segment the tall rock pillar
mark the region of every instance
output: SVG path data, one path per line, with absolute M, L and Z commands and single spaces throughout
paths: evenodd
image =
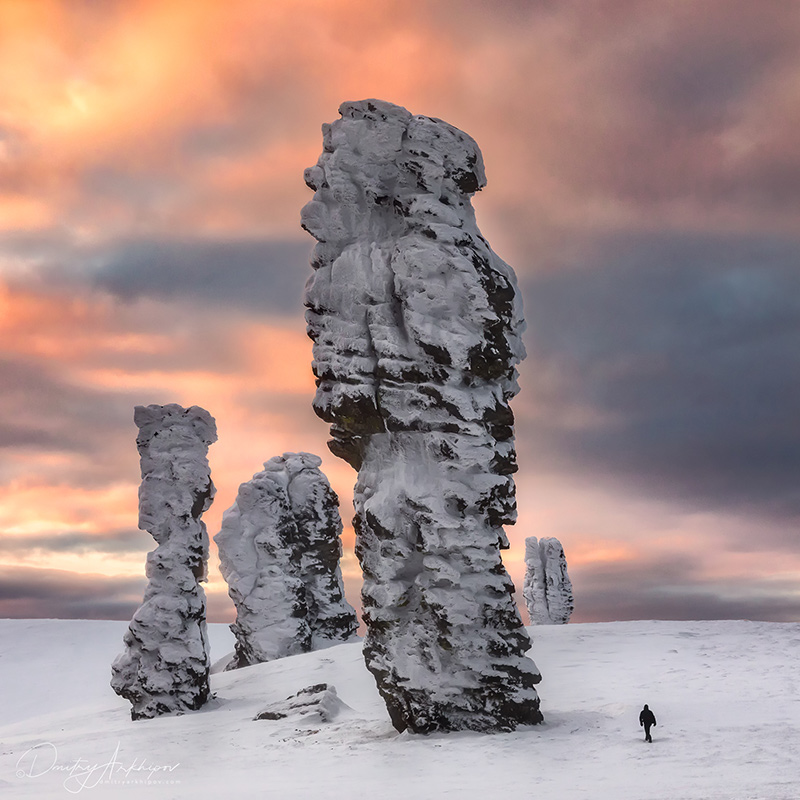
M 518 392 L 516 366 L 524 356 L 521 302 L 513 270 L 493 253 L 476 226 L 470 196 L 485 184 L 481 153 L 472 138 L 440 120 L 414 115 L 395 105 L 373 100 L 342 104 L 340 120 L 323 127 L 323 152 L 317 164 L 306 171 L 306 183 L 316 192 L 301 214 L 304 228 L 318 240 L 306 293 L 308 333 L 314 342 L 315 412 L 331 425 L 330 449 L 359 471 L 355 494 L 357 552 L 364 574 L 365 657 L 396 728 L 422 732 L 441 730 L 507 730 L 542 720 L 534 685 L 541 679 L 534 664 L 524 655 L 531 645 L 512 598 L 513 585 L 502 564 L 500 549 L 508 545 L 502 526 L 515 521 L 513 418 L 508 402 Z
M 210 663 L 206 627 L 206 599 L 200 581 L 206 578 L 209 537 L 200 515 L 210 507 L 215 492 L 207 459 L 208 446 L 217 440 L 215 421 L 208 412 L 196 406 L 185 409 L 177 404 L 136 406 L 134 420 L 139 429 L 137 444 L 140 455 L 142 481 L 139 491 L 139 528 L 148 531 L 156 541 L 158 547 L 147 555 L 146 573 L 148 580 L 143 602 L 135 614 L 124 637 L 125 651 L 113 662 L 111 684 L 116 693 L 132 702 L 131 719 L 149 718 L 169 713 L 196 710 L 208 700 Z

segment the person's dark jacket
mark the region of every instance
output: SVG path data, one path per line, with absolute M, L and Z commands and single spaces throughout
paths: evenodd
M 650 727 L 656 725 L 656 719 L 653 713 L 649 708 L 645 707 L 641 712 L 639 718 L 640 726 Z

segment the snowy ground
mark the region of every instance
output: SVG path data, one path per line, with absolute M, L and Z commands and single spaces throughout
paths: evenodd
M 216 699 L 199 713 L 131 723 L 128 706 L 109 689 L 109 664 L 119 650 L 125 622 L 0 620 L 0 794 L 12 798 L 56 798 L 84 792 L 93 797 L 185 798 L 195 795 L 242 798 L 369 798 L 373 800 L 460 798 L 531 798 L 639 800 L 799 800 L 800 791 L 800 625 L 744 622 L 632 622 L 536 628 L 533 654 L 545 678 L 539 688 L 546 724 L 507 735 L 456 734 L 421 737 L 394 732 L 362 661 L 358 642 L 212 677 Z M 329 723 L 298 720 L 252 721 L 259 709 L 320 681 L 333 684 L 351 710 Z M 638 725 L 638 711 L 646 701 L 659 717 L 652 746 L 645 743 Z M 212 625 L 212 658 L 218 659 L 233 647 L 226 626 Z

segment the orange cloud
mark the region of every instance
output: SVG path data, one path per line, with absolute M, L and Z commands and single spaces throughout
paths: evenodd
M 50 482 L 28 478 L 0 485 L 0 529 L 3 533 L 1 561 L 7 566 L 31 566 L 41 569 L 60 569 L 82 574 L 93 573 L 136 576 L 143 573 L 143 554 L 109 551 L 105 545 L 108 536 L 122 530 L 135 529 L 137 520 L 137 488 L 135 484 L 115 483 L 98 489 L 88 489 L 64 483 Z M 76 534 L 81 537 L 82 546 L 78 548 L 65 547 Z M 142 551 L 149 548 L 142 535 Z
M 479 202 L 488 236 L 517 262 L 534 244 L 540 252 L 561 246 L 568 230 L 647 228 L 654 220 L 689 229 L 738 230 L 756 227 L 791 231 L 798 209 L 781 184 L 780 166 L 796 167 L 792 137 L 800 109 L 796 100 L 797 48 L 787 46 L 798 33 L 792 20 L 754 12 L 747 4 L 710 2 L 690 15 L 676 5 L 648 15 L 616 1 L 598 8 L 490 6 L 444 2 L 420 5 L 362 0 L 204 3 L 182 0 L 95 4 L 11 1 L 0 9 L 0 126 L 9 132 L 0 149 L 0 185 L 17 187 L 0 201 L 15 213 L 0 216 L 6 229 L 64 219 L 104 235 L 113 230 L 266 231 L 299 236 L 296 217 L 304 196 L 300 175 L 319 150 L 319 123 L 331 120 L 340 101 L 376 95 L 452 121 L 474 135 L 484 150 L 491 183 Z M 704 71 L 721 84 L 722 101 L 733 90 L 736 107 L 717 101 L 720 119 L 704 125 L 694 105 L 685 112 L 679 100 L 696 83 L 703 90 Z M 212 145 L 192 148 L 192 137 L 209 132 Z
M 336 2 L 266 3 L 242 1 L 226 4 L 140 1 L 112 6 L 90 5 L 77 10 L 69 3 L 4 3 L 0 41 L 0 126 L 12 131 L 0 169 L 26 190 L 14 200 L 17 220 L 5 218 L 7 228 L 68 215 L 99 232 L 143 221 L 151 228 L 203 225 L 216 230 L 269 228 L 272 216 L 287 208 L 285 192 L 289 191 L 292 207 L 302 205 L 302 170 L 317 158 L 320 123 L 334 116 L 339 101 L 377 94 L 412 103 L 452 77 L 453 54 L 446 38 L 434 40 L 415 12 L 396 3 Z M 84 174 L 98 168 L 127 172 L 144 182 L 155 180 L 172 188 L 146 201 L 95 196 L 81 184 Z M 244 136 L 233 155 L 193 154 L 184 141 L 188 135 L 209 126 L 235 127 Z M 295 207 L 289 218 L 279 213 L 279 223 L 297 228 Z M 46 188 L 50 215 L 36 206 Z
M 33 197 L 16 194 L 8 194 L 0 197 L 0 218 L 3 228 L 17 230 L 34 230 L 44 228 L 51 224 L 54 219 L 53 209 L 44 201 Z M 0 157 L 0 175 L 2 175 L 2 157 Z
M 13 481 L 0 487 L 0 526 L 8 535 L 20 535 L 47 532 L 55 533 L 77 531 L 99 534 L 129 526 L 137 505 L 136 488 L 126 484 L 116 484 L 100 489 L 87 489 L 67 485 L 61 486 L 34 482 L 30 479 Z
M 219 495 L 206 519 L 212 536 L 219 528 L 222 512 L 233 502 L 239 483 L 249 479 L 268 458 L 289 450 L 325 450 L 326 425 L 316 422 L 310 404 L 314 388 L 310 364 L 310 346 L 301 317 L 282 322 L 258 322 L 228 314 L 200 316 L 196 307 L 145 300 L 125 305 L 104 294 L 84 291 L 73 296 L 4 286 L 0 296 L 0 354 L 51 370 L 85 393 L 95 392 L 100 407 L 116 397 L 128 397 L 131 419 L 134 402 L 201 404 L 217 418 L 221 441 L 212 446 L 209 456 Z M 130 422 L 127 439 L 123 430 L 111 440 L 87 443 L 87 453 L 50 447 L 8 449 L 3 473 L 9 477 L 0 487 L 0 528 L 9 536 L 21 537 L 80 532 L 98 535 L 137 525 L 136 465 L 135 428 Z M 92 421 L 80 410 L 61 405 L 59 418 L 41 418 L 38 402 L 29 395 L 5 414 L 15 424 L 46 432 L 54 426 L 73 427 L 74 438 L 80 441 L 82 428 Z M 93 571 L 99 562 L 90 558 L 82 567 L 79 556 L 53 554 L 48 566 Z M 87 489 L 72 484 L 72 479 L 84 480 L 99 456 L 93 449 L 98 446 L 106 451 L 93 479 L 103 483 L 99 488 Z M 114 557 L 114 573 L 140 573 L 144 563 Z M 97 555 L 109 569 L 109 555 Z M 206 357 L 206 368 L 192 367 Z M 124 481 L 116 471 L 124 466 Z M 103 475 L 112 463 L 112 473 Z
M 793 22 L 741 3 L 711 1 L 688 13 L 676 4 L 650 15 L 613 1 L 587 11 L 578 4 L 375 3 L 368 0 L 234 0 L 225 4 L 184 0 L 78 4 L 55 0 L 10 0 L 0 6 L 0 230 L 33 231 L 49 226 L 90 242 L 157 233 L 197 238 L 217 232 L 299 239 L 298 210 L 310 196 L 301 175 L 321 151 L 320 123 L 334 119 L 340 101 L 375 95 L 448 120 L 474 136 L 484 151 L 490 186 L 476 199 L 481 227 L 493 244 L 520 272 L 581 259 L 579 233 L 655 228 L 796 231 L 796 133 L 800 110 Z M 280 318 L 240 319 L 235 309 L 194 307 L 187 299 L 123 301 L 85 287 L 0 287 L 0 351 L 7 359 L 48 372 L 48 392 L 76 391 L 38 406 L 22 391 L 6 391 L 11 426 L 51 435 L 50 444 L 9 445 L 0 473 L 5 486 L 21 487 L 18 500 L 4 492 L 1 523 L 17 537 L 79 529 L 97 535 L 135 520 L 135 431 L 132 424 L 104 443 L 103 461 L 81 438 L 99 437 L 91 413 L 151 402 L 200 403 L 218 419 L 221 440 L 209 451 L 219 495 L 207 518 L 212 535 L 241 483 L 274 454 L 301 449 L 319 453 L 349 518 L 354 472 L 326 451 L 327 428 L 311 412 L 310 349 L 298 308 Z M 711 542 L 719 529 L 734 530 L 737 542 L 748 535 L 727 515 L 704 519 L 553 471 L 520 455 L 519 526 L 510 530 L 509 568 L 519 578 L 524 536 L 559 536 L 578 574 L 613 564 L 649 563 L 691 549 L 695 538 Z M 577 434 L 610 420 L 576 401 L 552 410 L 559 375 L 530 370 L 538 383 L 519 424 L 552 422 Z M 709 580 L 771 569 L 742 552 L 725 552 L 697 567 Z M 35 272 L 36 264 L 10 254 L 0 268 Z M 58 426 L 77 432 L 66 445 L 57 438 Z M 101 486 L 87 495 L 63 481 Z M 347 549 L 347 575 L 357 581 L 352 550 Z M 708 97 L 702 96 L 703 80 L 713 79 Z M 142 566 L 118 561 L 123 572 Z

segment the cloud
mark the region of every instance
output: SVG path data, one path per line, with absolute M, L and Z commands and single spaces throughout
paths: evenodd
M 0 564 L 0 618 L 44 618 L 129 620 L 141 604 L 146 583 L 145 577 L 113 576 L 88 573 L 84 574 L 62 570 Z M 207 593 L 209 622 L 226 622 L 232 620 L 232 604 L 224 593 L 213 591 Z
M 116 238 L 95 242 L 86 242 L 64 233 L 50 230 L 38 234 L 18 233 L 3 243 L 0 274 L 5 273 L 13 289 L 57 296 L 66 307 L 79 295 L 102 291 L 128 302 L 144 297 L 164 301 L 193 301 L 225 311 L 241 310 L 261 315 L 302 315 L 302 288 L 311 271 L 309 264 L 313 242 L 256 238 L 211 237 L 207 236 Z
M 325 452 L 326 426 L 315 419 L 310 403 L 314 391 L 310 363 L 311 345 L 301 315 L 262 317 L 253 310 L 242 312 L 249 295 L 258 296 L 257 277 L 250 288 L 244 281 L 213 301 L 212 295 L 172 293 L 178 279 L 169 275 L 153 294 L 167 297 L 134 297 L 139 290 L 134 271 L 118 270 L 119 293 L 96 286 L 94 269 L 78 275 L 49 272 L 49 265 L 36 264 L 0 290 L 0 381 L 5 389 L 0 394 L 0 445 L 5 453 L 0 466 L 0 525 L 8 538 L 4 549 L 6 562 L 99 571 L 108 567 L 120 575 L 141 568 L 140 560 L 124 556 L 152 548 L 150 537 L 141 532 L 138 547 L 117 533 L 136 524 L 136 490 L 139 480 L 132 407 L 138 404 L 175 402 L 206 407 L 218 421 L 220 440 L 208 454 L 219 495 L 205 519 L 212 534 L 219 528 L 221 513 L 232 503 L 238 484 L 252 476 L 269 457 L 287 451 Z M 350 470 L 327 464 L 345 499 L 353 488 Z M 189 261 L 178 260 L 176 270 L 190 270 Z M 20 251 L 28 251 L 27 243 L 18 240 Z
M 116 394 L 80 386 L 49 365 L 25 361 L 19 358 L 2 357 L 0 352 L 0 384 L 5 387 L 0 396 L 0 412 L 4 421 L 0 428 L 0 449 L 17 452 L 27 449 L 38 453 L 57 452 L 78 455 L 92 453 L 97 459 L 95 469 L 107 468 L 110 463 L 102 454 L 112 452 L 116 444 L 132 424 L 131 397 L 125 393 Z
M 300 299 L 311 241 L 298 230 L 298 210 L 311 197 L 301 173 L 320 154 L 320 123 L 333 120 L 342 100 L 378 96 L 454 123 L 475 137 L 484 151 L 490 183 L 476 200 L 480 228 L 523 277 L 531 355 L 522 370 L 524 392 L 516 401 L 521 465 L 533 477 L 530 502 L 554 533 L 580 522 L 575 557 L 589 566 L 656 528 L 679 551 L 693 537 L 724 555 L 753 548 L 754 528 L 767 546 L 786 555 L 800 514 L 797 409 L 800 162 L 796 141 L 800 120 L 800 23 L 789 2 L 732 0 L 650 6 L 630 0 L 438 1 L 416 4 L 356 0 L 198 4 L 189 0 L 73 4 L 45 2 L 0 4 L 0 225 L 3 229 L 0 299 L 0 495 L 4 525 L 21 527 L 35 551 L 76 562 L 93 542 L 123 570 L 125 531 L 135 524 L 136 461 L 132 405 L 173 401 L 206 406 L 218 420 L 221 438 L 209 454 L 220 494 L 207 517 L 212 534 L 235 491 L 267 458 L 288 449 L 317 451 L 347 507 L 354 474 L 325 451 L 326 428 L 309 409 L 313 388 Z M 560 503 L 535 487 L 543 475 L 561 482 Z M 635 585 L 641 610 L 658 610 L 652 591 Z M 709 591 L 733 614 L 727 586 L 715 582 Z M 668 595 L 664 613 L 688 613 L 685 600 Z M 590 601 L 615 616 L 598 584 Z M 585 486 L 595 486 L 618 511 L 606 508 Z M 691 579 L 706 588 L 717 579 L 707 571 Z M 716 515 L 706 525 L 691 517 L 700 510 Z M 680 537 L 663 517 L 683 519 Z M 631 608 L 623 592 L 615 595 L 618 608 Z M 643 499 L 658 498 L 661 517 Z M 653 552 L 633 549 L 644 564 Z M 574 506 L 591 503 L 580 519 Z
M 800 21 L 781 0 L 757 7 L 750 2 L 650 5 L 622 0 L 596 4 L 576 2 L 530 4 L 528 20 L 520 20 L 517 12 L 476 4 L 438 4 L 438 20 L 452 19 L 452 37 L 469 56 L 448 96 L 437 98 L 443 117 L 457 123 L 475 137 L 484 153 L 490 184 L 477 200 L 482 229 L 520 271 L 538 269 L 587 233 L 663 229 L 713 232 L 781 232 L 793 236 L 800 207 L 800 158 L 793 137 L 799 123 Z
M 94 284 L 126 300 L 143 296 L 163 299 L 194 298 L 208 304 L 234 306 L 261 314 L 296 315 L 301 312 L 303 286 L 310 272 L 309 262 L 311 243 L 281 242 L 258 240 L 183 240 L 152 240 L 115 243 L 96 256 L 96 267 L 92 279 Z
M 701 5 L 663 4 L 656 10 L 628 0 L 589 4 L 578 2 L 481 3 L 446 0 L 416 5 L 360 1 L 267 3 L 242 1 L 224 9 L 205 4 L 142 2 L 73 10 L 55 1 L 6 19 L 0 87 L 0 182 L 7 190 L 0 200 L 6 229 L 66 224 L 92 235 L 192 236 L 198 229 L 219 235 L 298 237 L 297 212 L 309 196 L 300 176 L 320 152 L 319 124 L 334 118 L 340 101 L 376 95 L 455 123 L 475 137 L 484 150 L 491 183 L 480 202 L 492 239 L 512 254 L 586 226 L 642 228 L 653 220 L 696 229 L 792 229 L 800 209 L 800 162 L 793 138 L 800 120 L 798 22 L 785 1 L 767 0 L 758 7 L 744 0 L 710 0 Z
M 144 585 L 144 578 L 114 577 L 96 574 L 80 574 L 59 570 L 0 565 L 0 617 L 15 618 L 52 617 L 56 612 L 59 618 L 72 619 L 129 619 L 142 600 Z
M 0 558 L 4 557 L 45 553 L 49 555 L 63 553 L 87 554 L 106 553 L 144 553 L 153 548 L 153 544 L 141 530 L 125 529 L 101 534 L 76 531 L 68 531 L 54 535 L 34 535 L 7 537 L 0 539 Z
M 163 233 L 198 229 L 261 233 L 278 219 L 281 228 L 297 227 L 297 211 L 307 197 L 301 173 L 319 154 L 319 124 L 333 116 L 340 101 L 381 93 L 402 101 L 429 90 L 432 82 L 443 89 L 453 66 L 448 41 L 425 30 L 414 7 L 391 1 L 378 6 L 358 0 L 266 4 L 247 0 L 226 7 L 141 0 L 112 9 L 84 6 L 79 14 L 54 1 L 28 14 L 5 15 L 3 29 L 14 33 L 1 38 L 5 63 L 0 69 L 0 126 L 7 134 L 0 170 L 9 210 L 16 209 L 14 218 L 3 218 L 5 228 L 65 221 L 99 235 L 135 228 Z M 43 213 L 31 206 L 45 186 L 48 200 Z
M 747 619 L 780 622 L 795 621 L 800 615 L 800 599 L 796 594 L 796 579 L 772 580 L 753 575 L 742 582 L 730 580 L 710 581 L 690 558 L 674 556 L 660 561 L 641 560 L 634 564 L 602 564 L 570 571 L 578 589 L 573 620 L 577 622 L 591 622 L 608 620 L 663 619 L 687 620 L 706 619 Z
M 521 377 L 529 395 L 518 403 L 520 437 L 531 451 L 546 448 L 548 455 L 575 470 L 614 477 L 639 491 L 703 508 L 725 508 L 792 518 L 800 515 L 800 428 L 797 423 L 800 385 L 800 242 L 771 238 L 661 235 L 612 238 L 590 242 L 571 267 L 545 273 L 524 282 L 530 357 Z
M 712 588 L 705 588 L 701 585 L 685 588 L 676 594 L 659 586 L 641 590 L 631 589 L 621 590 L 608 584 L 600 588 L 585 591 L 573 617 L 573 622 L 599 622 L 611 620 L 667 619 L 682 620 L 748 619 L 775 622 L 795 622 L 800 616 L 800 601 L 789 592 L 751 598 L 741 595 L 741 588 L 729 587 L 729 596 L 721 596 Z

